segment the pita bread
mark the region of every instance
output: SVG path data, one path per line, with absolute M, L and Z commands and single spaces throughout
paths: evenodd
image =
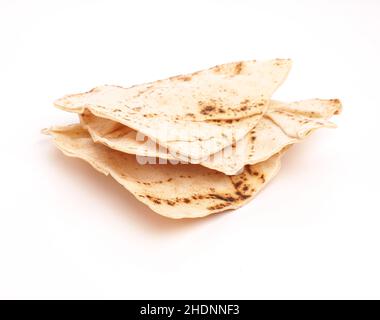
M 270 97 L 286 78 L 291 66 L 290 60 L 276 59 L 262 62 L 248 61 L 225 64 L 191 74 L 173 77 L 168 79 L 126 88 L 114 86 L 104 86 L 95 88 L 86 93 L 65 96 L 55 102 L 55 106 L 64 110 L 83 114 L 86 109 L 96 116 L 118 122 L 147 136 L 158 141 L 162 145 L 178 156 L 192 159 L 192 163 L 199 163 L 209 155 L 217 152 L 243 138 L 258 122 L 266 110 Z M 226 126 L 225 120 L 238 119 L 234 126 Z
M 122 152 L 139 156 L 152 158 L 167 159 L 173 161 L 178 161 L 178 158 L 171 154 L 168 149 L 157 144 L 155 140 L 151 139 L 145 139 L 146 137 L 138 132 L 120 123 L 110 120 L 98 117 L 86 110 L 83 114 L 79 115 L 81 124 L 90 134 L 94 142 L 99 142 L 111 148 Z
M 91 164 L 95 169 L 106 175 L 110 175 L 128 190 L 140 201 L 146 204 L 154 211 L 161 215 L 174 219 L 203 217 L 215 213 L 231 209 L 236 209 L 253 198 L 276 174 L 280 167 L 280 154 L 276 154 L 265 162 L 253 166 L 249 166 L 238 176 L 227 176 L 219 172 L 197 165 L 148 165 L 140 165 L 136 160 L 135 156 L 113 150 L 101 144 L 94 143 L 87 131 L 80 125 L 72 125 L 70 126 L 52 128 L 43 132 L 53 135 L 56 146 L 65 154 L 72 157 L 80 158 Z
M 336 99 L 326 100 L 314 99 L 288 103 L 271 101 L 268 112 L 252 130 L 232 148 L 227 147 L 203 161 L 200 165 L 231 175 L 236 174 L 248 164 L 252 165 L 268 159 L 288 145 L 299 142 L 318 128 L 336 126 L 327 120 L 333 115 L 339 113 L 341 109 L 341 102 Z M 157 157 L 161 159 L 168 159 L 172 163 L 178 162 L 178 157 L 151 140 L 145 141 L 136 131 L 117 122 L 97 117 L 86 111 L 81 117 L 81 122 L 91 135 L 94 141 L 102 143 L 113 149 L 123 152 L 140 156 L 152 157 L 154 164 Z
M 228 175 L 237 174 L 246 165 L 251 165 L 265 160 L 289 145 L 300 142 L 317 129 L 322 128 L 334 128 L 337 126 L 328 120 L 332 115 L 341 113 L 341 104 L 339 100 L 335 99 L 325 100 L 317 99 L 289 103 L 285 103 L 276 101 L 272 101 L 268 111 L 255 128 L 250 131 L 243 139 L 239 141 L 234 148 L 228 148 L 217 153 L 202 163 L 206 167 L 223 172 Z

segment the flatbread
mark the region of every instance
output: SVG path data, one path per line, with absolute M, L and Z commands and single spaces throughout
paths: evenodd
M 94 142 L 99 142 L 111 148 L 122 152 L 139 156 L 152 158 L 151 160 L 157 161 L 156 158 L 169 160 L 178 162 L 179 158 L 172 155 L 168 149 L 159 145 L 154 139 L 149 139 L 144 135 L 120 123 L 93 115 L 92 113 L 87 110 L 84 113 L 79 115 L 81 124 L 90 134 Z M 165 163 L 163 160 L 161 163 Z
M 252 165 L 265 160 L 282 150 L 285 146 L 299 142 L 317 129 L 325 127 L 331 128 L 336 126 L 327 120 L 333 115 L 339 113 L 341 109 L 341 102 L 336 99 L 324 100 L 318 99 L 288 103 L 271 101 L 268 111 L 256 126 L 242 139 L 236 143 L 234 147 L 227 147 L 203 161 L 200 165 L 231 175 L 236 174 L 248 164 Z M 167 149 L 159 145 L 153 140 L 147 140 L 136 131 L 119 123 L 106 119 L 97 117 L 87 111 L 81 115 L 81 122 L 91 135 L 94 141 L 102 143 L 115 150 L 144 157 L 151 157 L 150 163 L 167 163 L 161 159 L 167 159 L 171 163 L 178 163 L 178 154 L 173 154 Z M 227 120 L 229 125 L 234 126 L 237 120 Z
M 248 61 L 225 64 L 190 74 L 126 88 L 115 86 L 104 86 L 95 88 L 88 92 L 80 94 L 68 95 L 56 101 L 55 106 L 64 110 L 82 114 L 87 109 L 94 115 L 121 123 L 157 141 L 172 152 L 191 159 L 193 163 L 199 163 L 209 155 L 217 152 L 241 139 L 256 125 L 267 108 L 270 97 L 286 78 L 291 66 L 291 60 L 276 59 L 262 62 Z M 225 120 L 239 119 L 234 126 L 225 126 Z
M 173 219 L 202 217 L 215 213 L 240 207 L 254 197 L 276 174 L 280 167 L 280 159 L 281 153 L 275 155 L 263 163 L 248 167 L 238 176 L 227 176 L 219 172 L 197 165 L 173 165 L 169 164 L 163 165 L 139 165 L 134 155 L 126 154 L 109 148 L 101 144 L 94 143 L 87 131 L 80 125 L 69 126 L 46 129 L 44 132 L 53 136 L 55 145 L 66 155 L 82 159 L 89 163 L 98 171 L 111 176 L 128 190 L 140 201 L 148 205 L 151 209 L 159 214 Z
M 248 133 L 242 140 L 238 141 L 234 148 L 227 148 L 213 155 L 202 163 L 206 167 L 223 172 L 228 175 L 237 174 L 246 165 L 251 165 L 259 162 L 264 161 L 287 146 L 300 142 L 316 130 L 320 128 L 334 128 L 337 126 L 328 120 L 334 115 L 340 113 L 342 107 L 341 102 L 337 99 L 324 100 L 322 99 L 314 99 L 296 102 L 286 103 L 275 101 L 271 101 L 268 111 L 260 121 L 257 126 Z

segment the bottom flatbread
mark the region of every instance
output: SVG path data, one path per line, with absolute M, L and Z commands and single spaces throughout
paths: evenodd
M 215 213 L 240 207 L 254 197 L 279 171 L 281 152 L 276 154 L 267 160 L 255 165 L 248 165 L 241 174 L 234 176 L 228 176 L 220 172 L 199 165 L 185 164 L 139 164 L 135 155 L 127 154 L 111 149 L 101 144 L 94 143 L 87 130 L 85 130 L 80 124 L 46 129 L 44 132 L 53 136 L 55 144 L 65 155 L 82 159 L 89 163 L 98 171 L 111 176 L 128 190 L 140 201 L 144 203 L 160 215 L 175 219 L 203 217 Z

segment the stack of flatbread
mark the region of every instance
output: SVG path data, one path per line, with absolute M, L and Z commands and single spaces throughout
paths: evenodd
M 194 218 L 240 207 L 252 199 L 279 171 L 281 157 L 292 144 L 300 142 L 318 128 L 336 126 L 328 120 L 342 109 L 338 99 L 325 100 L 317 99 L 288 103 L 271 100 L 271 96 L 286 78 L 291 67 L 291 60 L 276 59 L 267 61 L 247 61 L 223 64 L 205 70 L 126 88 L 115 86 L 101 86 L 84 93 L 68 95 L 56 101 L 55 106 L 66 111 L 78 113 L 80 121 L 76 124 L 43 130 L 52 136 L 55 144 L 64 154 L 85 160 L 97 170 L 111 176 L 133 194 L 139 200 L 161 215 L 171 218 Z

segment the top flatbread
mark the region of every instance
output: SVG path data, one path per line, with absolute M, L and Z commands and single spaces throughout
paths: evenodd
M 276 59 L 262 62 L 248 61 L 225 64 L 191 74 L 126 88 L 114 86 L 104 86 L 95 88 L 86 93 L 65 96 L 55 102 L 55 106 L 64 110 L 78 113 L 82 113 L 87 109 L 94 115 L 121 123 L 156 140 L 165 147 L 171 142 L 170 149 L 174 152 L 199 162 L 209 155 L 218 151 L 244 137 L 257 123 L 265 112 L 271 95 L 285 79 L 291 67 L 291 60 Z M 247 118 L 238 122 L 233 126 L 225 126 L 224 120 L 240 119 Z

